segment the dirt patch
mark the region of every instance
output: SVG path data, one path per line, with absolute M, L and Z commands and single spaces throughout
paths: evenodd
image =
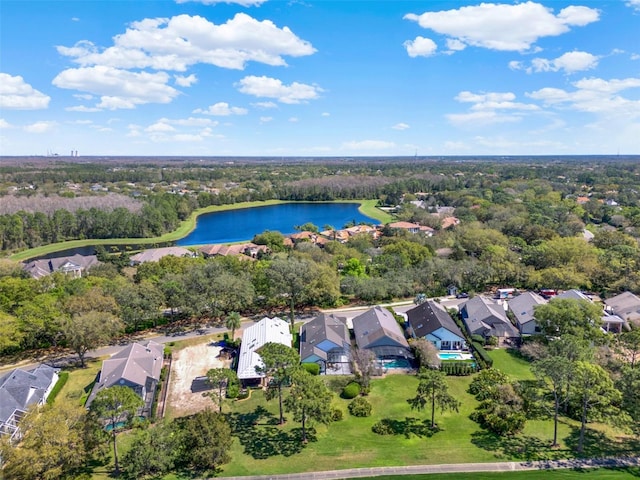
M 169 386 L 168 402 L 173 416 L 178 417 L 195 413 L 208 407 L 215 408 L 215 404 L 209 396 L 205 395 L 201 387 L 191 388 L 195 385 L 199 385 L 203 382 L 196 379 L 206 375 L 207 371 L 212 368 L 230 367 L 230 361 L 217 358 L 222 348 L 211 343 L 205 343 L 198 345 L 187 347 L 174 353 L 171 375 Z

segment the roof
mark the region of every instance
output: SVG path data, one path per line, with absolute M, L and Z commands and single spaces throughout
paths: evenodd
M 257 323 L 244 329 L 238 362 L 238 367 L 237 371 L 239 379 L 247 379 L 262 378 L 264 374 L 258 374 L 255 369 L 256 366 L 263 366 L 263 362 L 257 351 L 267 343 L 279 343 L 291 347 L 293 338 L 290 332 L 288 322 L 277 317 L 271 318 L 265 317 Z
M 350 344 L 348 327 L 345 318 L 323 313 L 312 320 L 304 324 L 301 329 L 300 342 L 300 356 L 302 361 L 310 356 L 315 355 L 325 360 L 327 359 L 327 352 L 317 347 L 323 341 L 327 340 L 340 347 Z
M 266 252 L 268 248 L 264 245 L 257 245 L 253 243 L 245 243 L 243 244 L 225 245 L 221 244 L 207 245 L 200 248 L 199 251 L 208 256 L 221 255 L 221 256 L 247 254 L 251 255 L 260 251 Z
M 166 256 L 172 255 L 178 257 L 189 256 L 193 256 L 193 254 L 189 249 L 182 247 L 162 247 L 164 248 L 151 249 L 145 250 L 130 257 L 130 259 L 133 263 L 156 262 Z
M 563 292 L 554 298 L 561 299 L 586 300 L 590 302 L 592 302 L 592 300 L 580 291 L 575 289 L 574 289 Z
M 410 324 L 416 336 L 420 338 L 425 336 L 441 328 L 448 330 L 461 338 L 465 337 L 455 322 L 444 308 L 440 305 L 432 300 L 428 300 L 406 312 Z
M 132 343 L 112 356 L 111 358 L 104 361 L 102 367 L 97 384 L 93 390 L 90 401 L 101 389 L 108 388 L 126 382 L 130 384 L 145 386 L 148 378 L 159 380 L 163 362 L 164 349 L 161 344 L 149 340 L 143 343 Z
M 394 228 L 412 230 L 417 230 L 421 229 L 419 224 L 403 221 L 399 221 L 397 222 L 390 223 L 387 225 L 391 228 Z
M 29 371 L 16 368 L 0 378 L 0 424 L 8 421 L 16 410 L 25 410 L 31 405 L 40 403 L 44 401 L 54 378 L 59 370 L 47 365 L 42 364 Z
M 71 256 L 58 257 L 47 259 L 34 260 L 23 265 L 23 269 L 27 271 L 33 278 L 40 278 L 49 275 L 54 272 L 59 271 L 72 271 L 79 270 L 84 271 L 91 267 L 100 263 L 95 255 L 86 255 L 76 254 Z
M 484 335 L 489 335 L 501 337 L 517 337 L 519 334 L 506 315 L 503 305 L 495 302 L 482 296 L 477 296 L 470 299 L 460 306 L 460 310 L 463 319 L 470 333 L 480 333 Z
M 608 299 L 603 302 L 612 309 L 615 314 L 625 317 L 630 316 L 640 316 L 640 298 L 634 294 L 627 291 Z
M 373 346 L 394 345 L 399 345 L 408 349 L 409 345 L 400 327 L 392 314 L 386 309 L 380 306 L 376 306 L 353 318 L 353 326 L 356 342 L 359 348 L 372 348 Z
M 525 292 L 516 296 L 508 301 L 508 306 L 515 317 L 517 322 L 521 326 L 535 320 L 534 315 L 534 310 L 536 306 L 546 304 L 548 300 L 546 300 L 538 294 L 534 292 Z

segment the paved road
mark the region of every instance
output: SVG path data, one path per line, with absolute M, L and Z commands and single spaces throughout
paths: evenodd
M 462 464 L 421 465 L 407 466 L 359 468 L 351 469 L 291 474 L 224 477 L 224 480 L 329 480 L 372 477 L 387 475 L 406 475 L 446 473 L 495 472 L 505 472 L 535 470 L 547 470 L 585 468 L 618 467 L 640 466 L 640 457 L 622 457 L 618 458 L 595 459 L 519 462 L 470 463 Z

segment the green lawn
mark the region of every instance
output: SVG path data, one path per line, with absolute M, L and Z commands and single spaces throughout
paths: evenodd
M 493 367 L 504 372 L 514 380 L 534 380 L 535 378 L 530 368 L 531 363 L 514 353 L 510 350 L 501 348 L 501 349 L 488 350 L 489 355 L 493 360 Z
M 386 476 L 366 477 L 365 480 L 457 480 L 463 478 L 467 480 L 544 480 L 548 479 L 559 480 L 577 480 L 588 479 L 609 480 L 616 480 L 637 479 L 640 475 L 640 469 L 636 468 L 627 468 L 623 469 L 606 469 L 572 470 L 533 471 L 477 473 L 453 474 L 439 474 L 419 475 L 397 476 Z
M 90 392 L 90 387 L 102 365 L 102 359 L 96 359 L 92 360 L 87 360 L 85 368 L 75 368 L 67 370 L 69 373 L 69 378 L 55 400 L 55 402 L 72 402 L 79 404 L 83 398 Z

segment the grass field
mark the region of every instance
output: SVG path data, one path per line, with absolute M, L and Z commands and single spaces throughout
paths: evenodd
M 195 228 L 197 217 L 203 214 L 238 209 L 274 205 L 285 203 L 292 203 L 279 200 L 268 200 L 264 201 L 246 202 L 226 205 L 212 206 L 195 210 L 175 231 L 167 233 L 159 237 L 149 238 L 94 239 L 75 240 L 46 245 L 22 251 L 9 257 L 15 261 L 22 261 L 63 250 L 94 245 L 110 245 L 143 244 L 150 245 L 179 240 L 187 235 Z M 387 223 L 394 219 L 391 215 L 377 208 L 377 200 L 338 200 L 328 203 L 360 203 L 359 211 L 364 214 L 382 223 Z
M 488 352 L 493 361 L 493 367 L 507 374 L 512 380 L 534 380 L 535 378 L 530 368 L 531 364 L 526 360 L 514 353 L 509 349 L 504 349 L 489 350 Z
M 416 475 L 398 476 L 386 476 L 366 477 L 365 480 L 458 480 L 462 479 L 467 480 L 545 480 L 549 479 L 556 480 L 589 480 L 593 479 L 602 480 L 619 480 L 636 479 L 640 477 L 640 469 L 636 468 L 627 468 L 623 469 L 601 469 L 579 470 L 529 471 L 512 472 L 490 473 L 468 473 Z

